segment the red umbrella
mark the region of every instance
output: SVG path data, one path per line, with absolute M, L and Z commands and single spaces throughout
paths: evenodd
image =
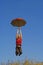
M 25 25 L 26 23 L 26 21 L 24 19 L 20 18 L 15 18 L 17 19 L 13 19 L 11 22 L 12 25 L 15 26 L 20 27 Z

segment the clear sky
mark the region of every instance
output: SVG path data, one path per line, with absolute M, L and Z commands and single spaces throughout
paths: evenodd
M 7 62 L 8 60 L 12 61 L 21 60 L 25 60 L 23 59 L 28 58 L 30 60 L 34 60 L 35 59 L 39 61 L 43 61 L 43 0 L 0 0 L 0 62 Z M 14 27 L 10 24 L 12 20 L 12 19 L 17 18 L 19 18 L 17 17 L 24 18 L 26 20 L 27 24 L 23 27 L 22 26 L 23 39 L 22 48 L 23 54 L 19 57 L 18 55 L 18 58 L 15 54 L 15 41 L 16 37 L 15 39 L 16 35 L 16 28 Z

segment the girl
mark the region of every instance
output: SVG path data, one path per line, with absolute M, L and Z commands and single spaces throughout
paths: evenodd
M 22 48 L 21 50 L 22 42 L 22 35 L 20 27 L 18 27 L 16 37 L 16 55 L 20 54 L 19 55 L 19 57 L 22 53 Z

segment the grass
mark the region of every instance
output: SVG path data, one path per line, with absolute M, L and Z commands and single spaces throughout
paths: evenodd
M 25 62 L 19 62 L 7 63 L 8 64 L 3 63 L 0 65 L 43 65 L 43 62 L 34 62 L 27 60 L 23 61 Z

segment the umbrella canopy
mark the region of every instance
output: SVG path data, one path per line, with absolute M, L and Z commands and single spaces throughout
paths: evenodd
M 23 19 L 21 18 L 15 18 L 17 19 L 13 19 L 11 22 L 12 25 L 18 27 L 24 26 L 26 23 L 27 22 Z

